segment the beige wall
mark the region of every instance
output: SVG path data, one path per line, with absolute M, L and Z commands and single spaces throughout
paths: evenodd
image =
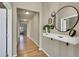
M 17 38 L 18 40 L 17 36 L 18 32 L 17 34 L 17 13 L 16 8 L 21 8 L 34 11 L 42 13 L 41 12 L 41 3 L 39 2 L 33 2 L 35 3 L 29 2 L 16 2 L 12 3 L 13 7 L 13 42 L 12 40 L 13 44 L 13 54 L 12 52 L 13 56 L 16 56 L 17 54 Z M 41 17 L 40 15 L 40 19 L 41 21 Z M 40 34 L 41 34 L 41 33 L 40 32 Z
M 48 55 L 53 57 L 53 56 L 55 57 L 58 56 L 56 57 L 60 56 L 58 57 L 65 56 L 63 57 L 70 56 L 79 56 L 79 45 L 74 46 L 74 45 L 69 44 L 69 46 L 66 46 L 66 43 L 54 40 L 50 40 L 49 38 L 43 37 L 42 40 L 42 49 L 47 52 Z M 59 2 L 61 3 L 57 2 L 54 2 L 56 3 L 50 2 L 52 3 L 42 3 L 43 7 L 42 11 L 43 9 L 43 20 L 42 25 L 43 27 L 46 23 L 47 25 L 48 18 L 49 18 L 52 11 L 58 12 L 56 11 L 58 10 L 60 10 L 58 9 L 64 6 L 68 5 L 75 6 L 79 11 L 79 3 L 75 3 L 77 2 L 73 3 Z M 64 32 L 65 33 L 59 32 L 55 29 L 50 32 L 52 33 L 54 33 L 67 34 Z M 78 28 L 79 30 L 79 22 L 75 28 L 77 30 L 77 34 L 79 37 L 79 33 L 78 35 L 79 31 Z

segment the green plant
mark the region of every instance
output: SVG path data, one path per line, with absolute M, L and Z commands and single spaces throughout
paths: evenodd
M 43 28 L 43 30 L 46 30 L 46 26 L 47 28 L 49 33 L 50 33 L 50 29 L 53 29 L 54 27 L 53 23 L 52 25 L 46 24 L 48 25 L 44 25 Z

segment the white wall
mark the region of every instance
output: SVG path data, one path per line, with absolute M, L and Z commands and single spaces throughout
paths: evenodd
M 33 19 L 29 21 L 31 21 L 31 25 L 30 28 L 31 26 L 30 31 L 30 36 L 33 41 L 38 45 L 39 43 L 39 14 L 37 13 L 35 13 L 33 18 L 31 18 Z
M 32 11 L 40 12 L 40 23 L 41 23 L 41 3 L 40 2 L 15 2 L 11 4 L 13 5 L 13 56 L 16 56 L 17 55 L 17 40 L 18 38 L 17 38 L 18 33 L 17 33 L 17 11 L 16 11 L 16 8 L 23 8 L 23 9 L 32 10 Z M 41 30 L 39 30 L 40 31 L 40 34 L 41 34 Z M 41 28 L 38 28 L 41 29 Z M 40 25 L 40 26 L 42 26 Z M 41 36 L 41 35 L 40 36 Z
M 68 57 L 73 56 L 79 56 L 79 45 L 74 46 L 74 45 L 69 44 L 69 46 L 65 46 L 67 45 L 63 42 L 61 42 L 54 40 L 50 40 L 49 38 L 43 37 L 42 40 L 42 49 L 46 51 L 47 52 L 49 56 L 55 57 L 59 57 L 57 56 L 61 57 L 61 56 L 65 57 L 70 56 Z M 43 12 L 43 20 L 42 25 L 43 27 L 46 23 L 47 25 L 48 18 L 49 18 L 52 11 L 58 12 L 56 11 L 60 9 L 58 8 L 64 7 L 62 6 L 70 5 L 75 6 L 79 11 L 79 3 L 74 2 L 76 3 L 69 2 L 71 3 L 62 2 L 58 3 L 60 2 L 53 2 L 55 3 L 52 2 L 50 3 L 45 3 L 41 4 L 43 5 L 43 10 L 42 8 Z M 66 32 L 62 33 L 63 32 L 59 32 L 55 29 L 50 32 L 55 33 L 66 34 Z M 79 22 L 75 28 L 76 31 L 77 29 L 77 34 L 79 37 L 79 33 L 78 35 L 79 31 L 78 28 L 79 30 Z
M 27 25 L 27 37 L 31 38 L 30 37 L 31 33 L 30 34 L 31 30 L 31 20 L 34 18 L 30 18 L 29 20 L 28 18 Z

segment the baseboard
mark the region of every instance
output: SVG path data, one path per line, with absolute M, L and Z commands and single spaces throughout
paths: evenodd
M 39 47 L 39 45 L 33 40 L 32 39 L 30 36 L 29 38 Z
M 43 48 L 39 48 L 49 57 L 51 57 Z
M 13 56 L 13 57 L 17 57 L 17 54 L 16 54 L 14 55 Z
M 40 47 L 39 50 L 42 50 Z

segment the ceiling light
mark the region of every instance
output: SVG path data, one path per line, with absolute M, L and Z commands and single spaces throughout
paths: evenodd
M 27 21 L 27 19 L 23 19 L 23 21 Z
M 29 14 L 29 12 L 25 12 L 25 14 Z

